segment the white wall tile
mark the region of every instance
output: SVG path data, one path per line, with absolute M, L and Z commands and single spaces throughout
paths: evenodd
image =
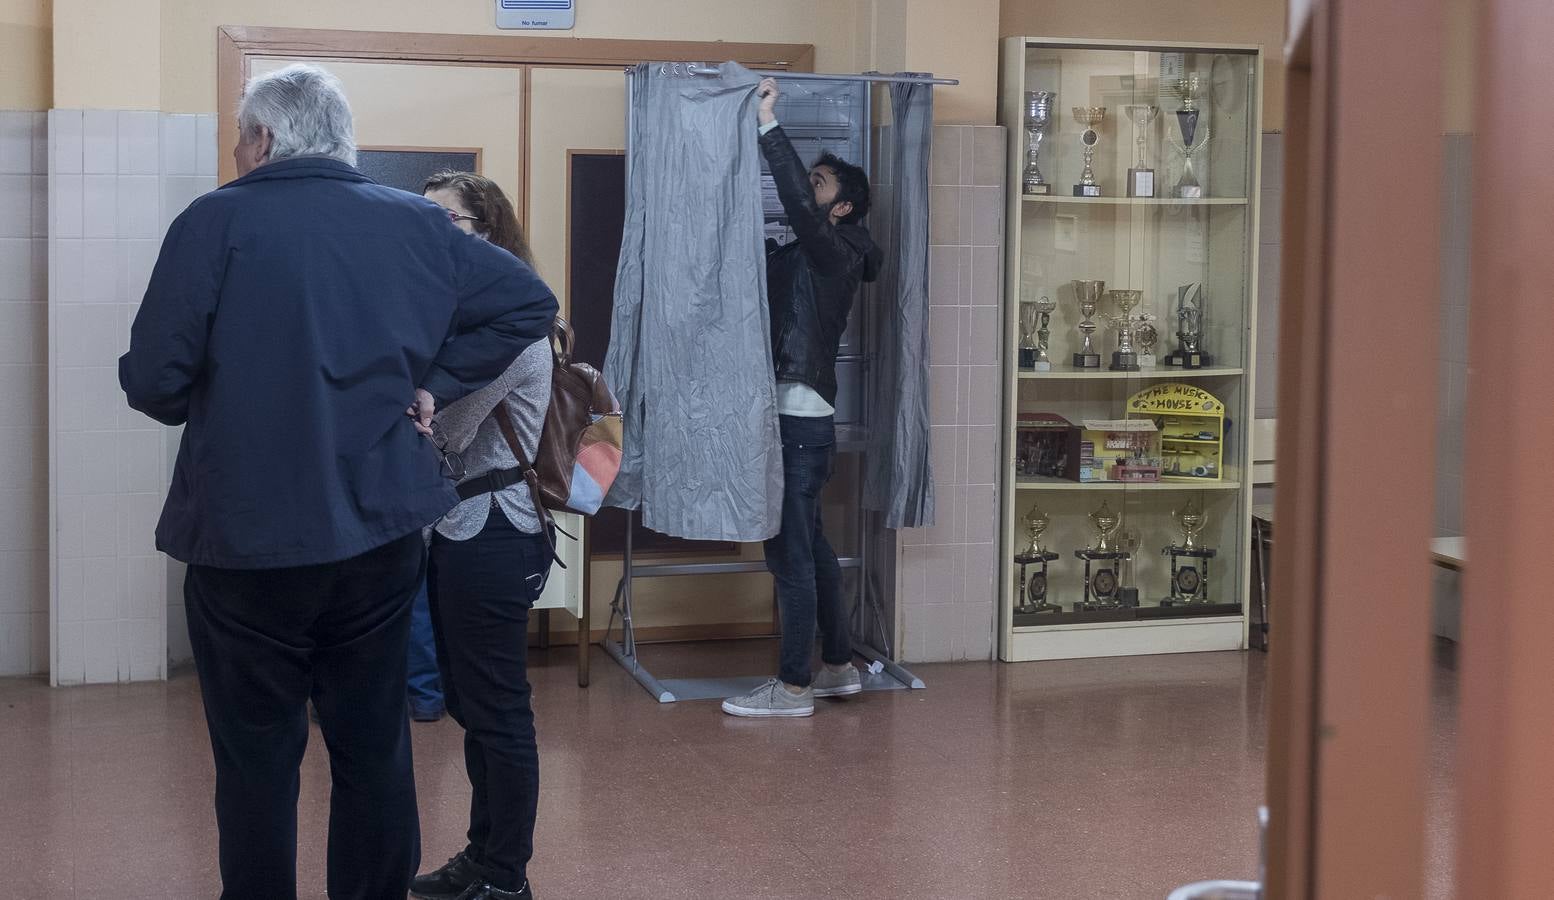
M 31 613 L 0 613 L 0 677 L 8 677 L 29 674 L 30 666 L 30 635 Z
M 128 349 L 124 338 L 124 311 L 122 305 L 115 303 L 83 304 L 84 315 L 83 328 L 74 339 L 82 343 L 86 365 L 116 365 L 118 358 Z
M 85 238 L 116 238 L 118 230 L 118 177 L 111 175 L 86 174 L 84 178 L 82 233 Z
M 21 174 L 0 174 L 0 238 L 32 238 L 32 199 L 33 179 L 31 175 Z
M 105 431 L 116 426 L 119 410 L 125 406 L 123 393 L 118 383 L 117 367 L 113 365 L 87 367 L 82 370 L 84 375 L 83 429 L 95 431 Z
M 39 299 L 32 292 L 32 279 L 33 249 L 31 240 L 17 239 L 0 239 L 0 301 L 26 301 Z
M 32 674 L 46 674 L 50 667 L 50 619 L 47 611 L 32 613 L 30 651 L 30 669 Z
M 58 580 L 58 590 L 56 612 L 61 623 L 78 623 L 85 620 L 86 613 L 85 572 L 81 560 L 74 559 L 61 562 Z
M 52 174 L 50 178 L 50 236 L 56 238 L 79 238 L 83 236 L 85 204 L 84 193 L 84 177 L 78 174 Z
M 121 649 L 123 656 L 122 674 L 126 680 L 142 681 L 164 678 L 166 663 L 166 634 L 162 619 L 159 614 L 156 619 L 126 621 L 120 625 Z
M 160 138 L 159 115 L 153 111 L 119 111 L 118 116 L 118 174 L 157 175 L 160 167 Z
M 33 174 L 33 140 L 34 118 L 30 112 L 0 111 L 0 173 L 21 174 Z
M 83 170 L 83 122 L 81 110 L 56 109 L 50 111 L 48 122 L 48 139 L 52 150 L 49 171 L 51 176 L 62 174 L 80 174 Z
M 48 174 L 49 170 L 50 159 L 48 138 L 49 132 L 48 119 L 50 114 L 46 111 L 32 113 L 33 119 L 32 172 L 37 173 Z
M 48 235 L 49 224 L 48 211 L 48 175 L 32 175 L 31 223 L 32 227 L 32 237 L 36 239 L 45 239 Z
M 33 599 L 31 591 L 34 586 L 31 566 L 34 556 L 33 552 L 17 551 L 0 552 L 0 614 L 13 613 L 30 613 L 33 608 Z
M 118 550 L 118 514 L 119 498 L 111 492 L 93 491 L 82 496 L 85 508 L 83 558 L 88 559 L 116 557 Z M 111 482 L 113 471 L 111 464 L 104 466 L 93 466 L 88 464 L 89 479 L 96 469 L 107 469 Z
M 120 492 L 134 494 L 154 494 L 162 489 L 162 449 L 160 431 L 148 430 L 124 431 L 119 434 L 118 453 L 118 484 Z
M 121 176 L 118 180 L 118 222 L 117 233 L 120 238 L 156 240 L 161 232 L 161 185 L 157 176 Z
M 215 178 L 201 176 L 174 176 L 163 179 L 163 216 L 164 226 L 169 225 L 197 198 L 214 189 Z
M 77 565 L 83 573 L 84 619 L 89 622 L 115 620 L 123 616 L 119 601 L 118 561 L 111 556 L 81 560 Z
M 218 146 L 217 134 L 218 118 L 212 114 L 201 114 L 197 120 L 197 171 L 200 175 L 214 179 L 218 174 L 217 150 Z
M 119 621 L 93 622 L 88 621 L 84 626 L 85 678 L 87 683 L 113 683 L 120 680 L 119 650 Z
M 48 288 L 49 280 L 49 241 L 33 239 L 32 244 L 32 254 L 31 273 L 32 285 L 29 293 L 29 297 L 41 300 L 46 300 L 50 297 Z
M 84 635 L 85 631 L 84 623 L 79 621 L 67 623 L 62 622 L 58 625 L 57 656 L 51 669 L 55 681 L 61 685 L 71 685 L 84 683 L 86 678 L 85 651 Z
M 54 260 L 51 270 L 53 290 L 51 300 L 61 305 L 56 316 L 71 309 L 63 304 L 77 305 L 85 301 L 85 280 L 84 241 L 77 239 L 61 239 L 52 240 Z M 56 318 L 55 327 L 59 336 L 68 336 L 78 334 L 73 326 L 79 326 L 84 313 L 80 308 L 70 312 L 74 320 L 67 322 Z M 63 340 L 59 342 L 61 352 L 65 352 L 69 341 Z M 65 362 L 66 365 L 79 365 L 81 362 Z
M 115 514 L 112 505 L 90 508 L 92 496 L 111 503 L 118 489 L 116 458 L 118 447 L 119 434 L 112 430 L 83 431 L 83 453 L 84 469 L 81 493 L 89 498 L 88 518 L 113 520 Z M 113 555 L 113 550 L 89 555 Z
M 0 427 L 0 487 L 22 490 L 37 489 L 37 485 L 46 478 L 47 471 L 46 450 L 46 430 L 33 427 Z M 0 586 L 6 582 L 0 577 Z
M 162 175 L 199 175 L 199 167 L 197 145 L 198 117 L 192 115 L 175 114 L 162 116 L 162 138 L 161 143 Z
M 90 239 L 82 242 L 82 300 L 92 303 L 117 303 L 120 299 L 117 241 L 109 239 Z M 69 334 L 60 336 L 69 340 Z
M 44 302 L 0 302 L 0 363 L 33 364 L 46 362 L 47 334 L 47 308 Z M 6 448 L 0 448 L 0 456 L 7 452 Z M 6 276 L 0 273 L 0 279 Z
M 59 566 L 62 585 L 67 568 L 64 562 L 68 560 L 76 560 L 84 558 L 86 505 L 86 498 L 78 495 L 68 495 L 62 492 L 57 497 L 57 510 L 56 553 L 61 562 Z M 78 614 L 74 620 L 79 620 Z
M 166 591 L 166 566 L 163 558 L 156 556 L 121 557 L 118 561 L 119 573 L 120 607 L 125 617 L 135 619 L 153 619 L 160 620 L 167 602 Z
M 169 606 L 167 610 L 167 624 L 168 640 L 167 655 L 170 665 L 176 665 L 192 660 L 193 655 L 188 633 L 186 607 L 180 603 Z
M 39 523 L 46 520 L 46 505 L 33 490 L 0 490 L 0 509 L 6 510 L 7 514 L 0 517 L 0 552 L 32 552 L 46 548 L 46 529 L 39 527 Z
M 117 112 L 110 110 L 85 110 L 83 114 L 82 148 L 83 154 L 83 171 L 87 174 L 116 174 L 118 170 L 118 141 L 117 137 L 118 119 Z
M 63 438 L 86 427 L 85 411 L 87 402 L 88 378 L 85 368 L 75 366 L 65 367 L 55 368 L 53 427 Z M 61 477 L 67 472 L 78 475 L 80 466 L 79 448 L 74 443 L 62 442 L 60 446 L 61 462 Z M 65 450 L 67 446 L 75 449 L 76 466 L 64 467 Z
M 148 556 L 156 553 L 154 534 L 163 503 L 163 496 L 159 493 L 141 493 L 137 494 L 121 494 L 118 498 L 118 531 L 117 552 L 119 556 Z
M 120 274 L 119 279 L 122 290 L 121 302 L 138 305 L 143 298 L 161 246 L 158 241 L 130 240 L 120 240 L 118 244 L 118 250 Z

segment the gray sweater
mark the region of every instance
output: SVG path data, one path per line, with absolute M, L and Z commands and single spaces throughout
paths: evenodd
M 498 402 L 505 404 L 527 459 L 533 461 L 550 398 L 553 362 L 550 340 L 540 340 L 526 349 L 496 381 L 452 404 L 435 416 L 448 439 L 448 448 L 459 453 L 465 466 L 467 480 L 497 469 L 509 469 L 518 465 L 493 414 Z M 540 523 L 528 486 L 521 481 L 498 492 L 474 497 L 459 504 L 435 524 L 435 530 L 448 539 L 461 541 L 476 537 L 484 527 L 491 508 L 498 507 L 518 530 L 532 534 L 540 532 Z

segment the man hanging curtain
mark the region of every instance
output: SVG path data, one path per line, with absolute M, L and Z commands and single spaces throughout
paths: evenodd
M 631 74 L 626 220 L 616 280 L 611 340 L 604 371 L 625 412 L 624 463 L 607 500 L 610 506 L 640 510 L 644 526 L 662 533 L 690 539 L 753 542 L 773 537 L 780 524 L 783 480 L 765 279 L 759 156 L 754 122 L 758 76 L 734 63 L 724 63 L 716 76 L 690 74 L 685 64 L 654 64 L 638 65 Z
M 925 527 L 934 523 L 934 495 L 929 443 L 928 384 L 928 296 L 929 163 L 932 119 L 932 86 L 927 84 L 891 83 L 890 90 L 894 119 L 886 152 L 891 155 L 893 200 L 875 230 L 890 248 L 878 296 L 878 314 L 872 317 L 871 345 L 877 349 L 871 413 L 872 441 L 866 467 L 865 506 L 883 513 L 888 528 Z

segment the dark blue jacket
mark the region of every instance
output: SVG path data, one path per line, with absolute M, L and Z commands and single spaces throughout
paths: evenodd
M 171 225 L 133 327 L 129 352 L 120 360 L 120 381 L 132 407 L 167 425 L 186 424 L 171 487 L 156 534 L 158 549 L 188 564 L 244 569 L 304 566 L 347 559 L 422 528 L 456 505 L 458 497 L 440 472 L 438 454 L 405 414 L 417 386 L 429 390 L 441 408 L 499 376 L 525 347 L 548 335 L 558 302 L 533 271 L 510 254 L 458 230 L 439 206 L 412 194 L 378 185 L 344 162 L 305 157 L 269 164 L 197 200 Z

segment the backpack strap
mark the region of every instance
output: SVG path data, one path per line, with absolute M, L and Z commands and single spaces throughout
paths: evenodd
M 499 428 L 517 463 L 519 471 L 530 490 L 531 500 L 541 524 L 541 530 L 552 553 L 553 561 L 566 570 L 566 566 L 559 556 L 554 535 L 558 531 L 576 541 L 574 536 L 567 534 L 559 528 L 550 510 L 544 506 L 537 473 L 532 464 L 528 462 L 509 412 L 503 399 L 495 407 L 495 414 Z

